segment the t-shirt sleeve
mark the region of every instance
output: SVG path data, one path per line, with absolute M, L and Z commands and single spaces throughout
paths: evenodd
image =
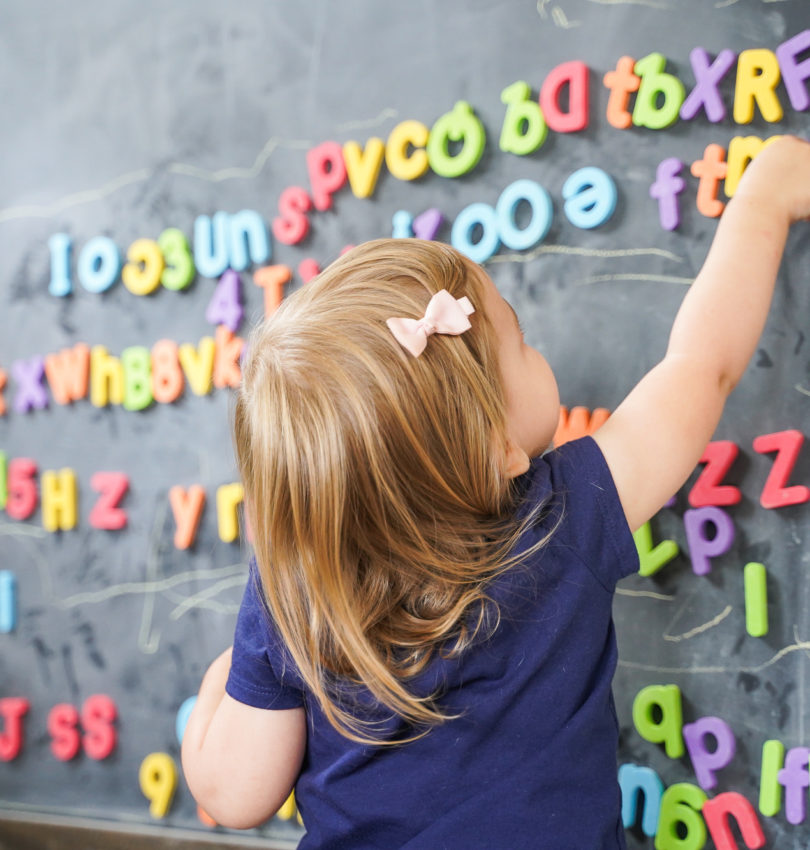
M 618 580 L 638 571 L 639 565 L 638 553 L 621 504 L 612 476 L 599 446 L 591 437 L 585 437 L 565 444 L 543 457 L 550 467 L 551 498 L 561 507 L 563 519 L 559 529 L 562 539 L 554 541 L 572 548 L 606 589 L 613 591 Z
M 264 602 L 257 567 L 252 559 L 247 583 L 237 620 L 234 638 L 231 668 L 226 685 L 226 692 L 237 701 L 262 709 L 286 709 L 304 705 L 303 691 L 296 682 L 292 670 L 292 663 L 274 627 Z

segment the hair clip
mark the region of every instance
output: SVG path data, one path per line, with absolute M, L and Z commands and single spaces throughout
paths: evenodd
M 432 296 L 428 304 L 423 318 L 417 319 L 392 317 L 386 320 L 387 325 L 398 342 L 415 357 L 419 356 L 426 347 L 428 337 L 434 333 L 454 335 L 458 335 L 471 328 L 471 324 L 467 317 L 475 311 L 467 296 L 456 299 L 447 290 L 443 289 Z

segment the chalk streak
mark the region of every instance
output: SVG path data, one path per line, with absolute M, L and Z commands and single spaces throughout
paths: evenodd
M 69 209 L 102 200 L 126 187 L 144 182 L 158 171 L 154 168 L 142 168 L 119 176 L 96 188 L 84 190 L 67 195 L 50 203 L 21 205 L 0 209 L 0 224 L 12 221 L 36 218 L 51 218 Z M 167 173 L 185 176 L 218 184 L 226 180 L 255 178 L 263 169 L 270 156 L 278 149 L 306 150 L 313 146 L 311 141 L 300 139 L 286 139 L 274 136 L 268 139 L 249 167 L 229 167 L 217 170 L 205 169 L 189 163 L 173 162 L 166 167 Z M 398 115 L 394 109 L 384 109 L 375 118 L 348 122 L 338 126 L 338 131 L 342 131 L 372 127 Z
M 625 249 L 591 249 L 573 246 L 555 245 L 543 245 L 530 252 L 515 254 L 500 254 L 492 257 L 487 263 L 528 262 L 544 254 L 556 254 L 585 256 L 606 259 L 624 258 L 638 256 L 656 256 L 676 262 L 683 262 L 684 258 L 663 249 L 651 248 Z
M 632 590 L 621 588 L 617 588 L 615 592 L 618 595 L 622 595 L 632 597 L 645 597 L 668 602 L 675 600 L 675 596 L 662 594 L 651 591 L 646 591 Z
M 579 21 L 569 21 L 565 13 L 560 6 L 555 6 L 552 11 L 552 18 L 556 26 L 560 28 L 567 29 L 573 28 L 579 26 L 581 22 Z
M 214 584 L 194 595 L 188 597 L 180 604 L 173 609 L 169 616 L 171 620 L 176 620 L 180 618 L 192 608 L 199 606 L 206 601 L 212 596 L 216 596 L 222 591 L 234 587 L 244 585 L 245 581 L 245 577 L 244 572 L 240 570 L 238 575 L 224 579 Z
M 277 137 L 272 137 L 266 143 L 255 159 L 253 165 L 247 168 L 241 167 L 232 167 L 216 170 L 205 169 L 186 163 L 171 163 L 167 168 L 169 173 L 192 177 L 201 180 L 216 183 L 233 179 L 248 179 L 255 178 L 263 169 L 268 159 L 277 149 L 282 148 L 306 150 L 312 146 L 311 141 L 301 140 L 283 140 Z
M 50 204 L 42 205 L 26 205 L 6 208 L 0 211 L 0 224 L 14 220 L 37 218 L 50 218 L 68 209 L 101 200 L 128 186 L 145 181 L 154 172 L 150 169 L 142 169 L 119 176 L 98 188 L 81 191 L 64 197 Z
M 12 524 L 6 523 L 0 525 L 0 535 L 43 538 L 49 533 L 43 529 L 32 525 Z
M 548 16 L 545 7 L 552 0 L 538 0 L 536 5 L 537 11 L 542 18 L 547 19 Z
M 623 668 L 647 672 L 664 674 L 687 673 L 704 675 L 708 674 L 741 673 L 758 673 L 777 663 L 790 654 L 796 652 L 810 650 L 810 641 L 802 641 L 785 647 L 774 655 L 771 659 L 758 665 L 733 667 L 729 666 L 713 666 L 673 667 L 659 666 L 623 660 L 619 660 L 618 665 Z
M 810 390 L 807 389 L 798 384 L 796 384 L 795 386 L 794 384 L 794 389 L 800 393 L 806 395 L 806 396 L 810 396 Z
M 616 274 L 611 274 L 591 276 L 583 281 L 583 285 L 597 283 L 623 280 L 632 281 L 640 281 L 660 283 L 673 283 L 683 285 L 692 285 L 693 278 L 662 275 L 626 273 L 618 273 Z
M 381 111 L 376 117 L 371 119 L 347 122 L 336 126 L 337 132 L 345 132 L 360 129 L 369 129 L 383 124 L 386 120 L 396 118 L 398 114 L 397 110 L 386 108 Z
M 85 604 L 97 604 L 121 596 L 161 592 L 191 580 L 213 579 L 235 575 L 237 569 L 244 580 L 244 565 L 232 566 L 208 570 L 200 570 L 184 572 L 164 579 L 149 581 L 129 582 L 116 585 L 96 591 L 89 591 L 53 601 L 60 608 L 68 609 Z
M 724 620 L 730 614 L 733 609 L 732 605 L 728 605 L 723 611 L 707 623 L 696 627 L 680 635 L 670 635 L 665 633 L 663 637 L 665 641 L 678 642 L 689 639 L 714 627 Z

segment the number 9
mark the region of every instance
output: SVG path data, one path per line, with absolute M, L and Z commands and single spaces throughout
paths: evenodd
M 177 784 L 177 768 L 173 759 L 166 753 L 157 752 L 147 756 L 141 764 L 139 772 L 139 779 L 141 791 L 150 802 L 150 814 L 156 818 L 163 818 L 170 807 Z

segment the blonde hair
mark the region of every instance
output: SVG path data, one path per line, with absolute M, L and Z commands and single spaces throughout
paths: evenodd
M 515 494 L 504 468 L 506 425 L 495 334 L 484 310 L 484 283 L 479 268 L 447 245 L 410 239 L 369 242 L 350 251 L 290 297 L 252 335 L 235 406 L 234 435 L 258 566 L 268 609 L 301 678 L 317 698 L 329 722 L 350 739 L 366 743 L 388 743 L 375 736 L 375 723 L 358 717 L 346 695 L 346 685 L 364 685 L 378 702 L 406 721 L 415 738 L 446 719 L 435 694 L 420 697 L 409 690 L 407 681 L 424 669 L 436 652 L 457 654 L 497 621 L 486 595 L 486 582 L 515 561 L 508 554 L 518 535 L 513 518 Z M 432 335 L 423 354 L 416 359 L 402 349 L 385 324 L 390 316 L 422 317 L 429 298 L 441 288 L 473 302 L 472 329 L 457 337 Z

